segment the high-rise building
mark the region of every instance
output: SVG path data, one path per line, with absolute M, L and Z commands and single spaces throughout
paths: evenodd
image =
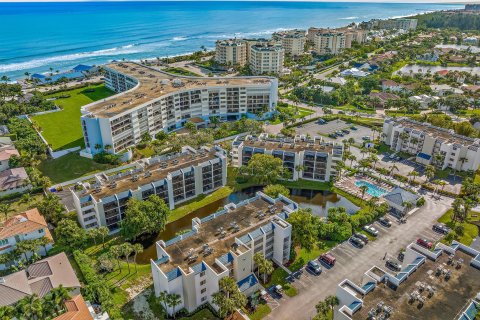
M 318 54 L 331 54 L 335 55 L 340 53 L 344 49 L 346 48 L 346 37 L 345 33 L 341 32 L 333 31 L 328 32 L 320 33 L 315 34 L 314 39 L 314 51 Z
M 257 119 L 259 115 L 267 116 L 275 110 L 278 94 L 278 79 L 271 77 L 235 77 L 213 78 L 178 76 L 132 62 L 117 62 L 105 66 L 105 83 L 108 88 L 118 93 L 112 97 L 98 101 L 82 107 L 81 123 L 86 149 L 82 151 L 81 155 L 89 157 L 104 150 L 114 153 L 122 152 L 139 142 L 146 133 L 152 136 L 161 131 L 169 132 L 181 129 L 187 121 L 195 122 L 200 127 L 208 124 L 212 115 L 223 121 L 240 119 L 243 115 Z M 271 58 L 271 64 L 276 66 L 269 69 L 265 67 L 265 72 L 269 72 L 283 64 L 283 51 L 281 57 Z
M 300 30 L 296 29 L 292 30 L 277 32 L 272 35 L 272 40 L 282 45 L 285 50 L 285 53 L 293 56 L 297 56 L 303 54 L 304 52 L 306 40 L 306 30 Z
M 229 39 L 227 40 L 219 40 L 216 42 L 215 61 L 223 65 L 237 65 L 242 66 L 247 63 L 247 45 L 244 39 Z
M 114 171 L 102 172 L 97 174 L 92 178 L 78 182 L 71 190 L 75 207 L 80 225 L 86 229 L 105 226 L 112 232 L 118 231 L 120 221 L 124 218 L 128 200 L 132 198 L 144 200 L 153 195 L 159 196 L 172 209 L 178 204 L 193 199 L 199 195 L 210 193 L 226 184 L 226 160 L 225 153 L 219 146 L 209 149 L 205 147 L 199 150 L 188 147 L 183 147 L 182 152 L 175 154 L 170 154 L 139 160 L 132 166 Z
M 204 218 L 193 218 L 192 223 L 192 230 L 167 241 L 160 240 L 156 243 L 157 259 L 151 261 L 151 266 L 155 293 L 157 297 L 163 292 L 180 295 L 180 303 L 175 309 L 185 308 L 189 313 L 204 305 L 210 303 L 213 307 L 217 307 L 213 302 L 212 295 L 219 290 L 219 281 L 225 277 L 231 277 L 236 281 L 240 291 L 248 296 L 258 291 L 261 287 L 255 273 L 254 254 L 260 253 L 267 259 L 274 261 L 277 265 L 282 265 L 288 261 L 290 256 L 292 226 L 286 221 L 290 214 L 298 210 L 298 204 L 281 195 L 277 199 L 273 199 L 258 191 L 256 196 L 236 204 L 232 203 L 226 205 L 223 209 Z M 167 307 L 167 313 L 172 314 L 174 309 Z
M 285 52 L 284 48 L 280 45 L 260 45 L 259 44 L 251 46 L 250 52 L 249 63 L 251 71 L 255 74 L 261 75 L 262 74 L 280 74 L 283 72 L 284 58 Z

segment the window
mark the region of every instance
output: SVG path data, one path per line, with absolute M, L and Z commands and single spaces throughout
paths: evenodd
M 44 229 L 41 229 L 37 231 L 41 234 L 44 233 Z
M 205 285 L 206 281 L 207 280 L 202 280 L 200 283 L 201 286 Z
M 207 299 L 206 295 L 205 297 L 202 297 L 201 300 L 203 302 Z
M 0 246 L 4 246 L 8 244 L 8 239 L 1 239 L 0 242 Z
M 206 276 L 205 275 L 205 271 L 203 271 L 200 273 L 200 277 Z
M 206 288 L 204 288 L 201 290 L 201 294 L 204 294 L 206 292 Z

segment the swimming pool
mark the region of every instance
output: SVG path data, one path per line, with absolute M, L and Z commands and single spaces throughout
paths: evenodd
M 367 186 L 367 194 L 368 194 L 373 197 L 380 197 L 387 193 L 388 193 L 388 191 L 376 185 L 364 180 L 358 180 L 354 182 L 357 187 L 366 186 Z

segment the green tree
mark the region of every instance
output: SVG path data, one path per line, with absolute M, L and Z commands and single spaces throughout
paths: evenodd
M 240 171 L 241 173 L 250 177 L 255 182 L 261 185 L 273 184 L 278 180 L 285 177 L 285 171 L 282 160 L 271 155 L 263 154 L 254 154 L 246 166 L 242 167 Z
M 255 253 L 254 256 L 254 262 L 258 269 L 259 274 L 262 273 L 263 275 L 263 282 L 266 283 L 266 276 L 271 274 L 274 270 L 274 268 L 272 262 L 264 257 L 264 255 L 260 253 Z
M 308 251 L 312 250 L 313 246 L 317 241 L 318 233 L 318 229 L 317 227 L 319 222 L 317 217 L 313 216 L 310 209 L 300 209 L 291 214 L 288 218 L 288 222 L 292 225 L 292 239 L 295 244 L 300 246 Z
M 124 256 L 127 263 L 128 271 L 130 274 L 129 257 L 132 253 L 133 249 L 131 244 L 127 242 L 120 244 L 120 250 L 123 256 Z
M 139 243 L 135 243 L 132 248 L 134 256 L 135 269 L 135 273 L 137 273 L 137 263 L 136 259 L 138 254 L 142 253 L 144 249 L 142 245 Z
M 0 203 L 0 213 L 4 215 L 4 220 L 6 221 L 8 217 L 8 214 L 12 211 L 11 207 L 11 203 L 4 202 L 6 203 Z
M 128 239 L 135 241 L 140 235 L 157 233 L 163 230 L 167 221 L 167 218 L 170 213 L 170 210 L 163 200 L 156 195 L 151 195 L 144 201 L 133 198 L 128 201 L 124 219 L 121 223 L 121 230 L 123 235 Z
M 167 305 L 172 308 L 172 314 L 175 320 L 176 316 L 176 307 L 182 302 L 181 297 L 180 295 L 172 293 L 167 296 Z
M 427 178 L 427 181 L 433 179 L 435 177 L 435 173 L 436 171 L 435 167 L 431 165 L 427 165 L 425 170 L 425 174 Z
M 104 226 L 100 226 L 97 231 L 102 240 L 102 247 L 105 248 L 105 239 L 108 235 L 109 234 L 109 230 L 108 228 Z
M 163 305 L 165 310 L 167 310 L 167 305 L 168 295 L 167 291 L 161 291 L 159 294 L 158 299 Z
M 227 317 L 233 313 L 238 309 L 244 307 L 247 303 L 247 299 L 245 295 L 239 291 L 236 281 L 230 277 L 226 276 L 219 280 L 219 291 L 212 295 L 212 302 L 219 307 L 218 314 L 223 318 Z
M 363 185 L 358 188 L 360 189 L 362 194 L 361 198 L 364 199 L 364 196 L 366 192 L 368 189 L 369 188 L 365 185 Z
M 184 128 L 186 129 L 191 133 L 195 133 L 197 130 L 196 126 L 193 122 L 187 121 L 186 123 L 185 121 Z
M 267 185 L 263 190 L 264 193 L 269 196 L 273 198 L 277 198 L 280 194 L 286 197 L 288 197 L 290 194 L 290 190 L 284 186 L 279 184 L 274 184 L 276 185 Z
M 86 245 L 86 233 L 85 229 L 81 228 L 75 221 L 67 219 L 62 219 L 58 224 L 55 230 L 56 238 L 57 238 L 57 242 L 71 250 L 82 248 Z

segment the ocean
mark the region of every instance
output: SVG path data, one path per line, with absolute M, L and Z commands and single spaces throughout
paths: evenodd
M 66 70 L 78 64 L 101 64 L 124 58 L 132 60 L 179 55 L 199 50 L 202 45 L 212 50 L 217 39 L 233 37 L 267 37 L 274 31 L 293 28 L 324 27 L 338 27 L 354 22 L 367 21 L 374 18 L 389 18 L 405 16 L 436 10 L 461 8 L 461 5 L 426 4 L 372 3 L 273 2 L 213 2 L 196 1 L 192 2 L 84 2 L 62 3 L 0 3 L 0 20 L 2 24 L 0 31 L 0 76 L 6 75 L 13 80 L 23 77 L 25 72 L 36 73 L 49 72 L 50 68 L 54 70 Z

